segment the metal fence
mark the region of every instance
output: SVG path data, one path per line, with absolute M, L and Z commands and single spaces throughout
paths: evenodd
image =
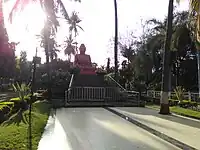
M 193 100 L 199 102 L 200 102 L 199 98 L 199 94 L 198 93 L 188 92 L 184 92 L 184 99 Z M 147 91 L 147 96 L 149 97 L 156 98 L 160 98 L 161 94 L 161 91 L 157 91 L 149 90 L 151 91 Z M 173 99 L 177 97 L 176 96 L 175 92 L 169 92 L 169 96 L 168 94 L 169 99 Z
M 120 97 L 119 96 L 118 92 L 115 90 L 119 90 L 117 88 L 107 87 L 72 87 L 67 91 L 65 93 L 65 98 L 66 102 L 84 101 L 92 101 L 90 102 L 97 101 L 102 101 L 113 100 L 118 101 Z

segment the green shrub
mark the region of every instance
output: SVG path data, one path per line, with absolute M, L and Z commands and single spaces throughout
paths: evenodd
M 190 100 L 182 100 L 179 104 L 180 107 L 186 108 L 193 107 L 197 107 L 198 105 L 198 103 Z
M 8 126 L 0 126 L 0 150 L 27 150 L 27 144 L 28 133 L 27 135 L 28 124 L 25 124 L 21 122 L 18 127 L 16 124 L 12 124 Z M 37 104 L 37 106 L 33 105 L 32 120 L 32 138 L 33 150 L 37 150 L 38 144 L 41 138 L 45 126 L 48 119 L 48 117 L 50 109 L 44 108 L 50 106 L 47 104 Z M 45 110 L 48 112 L 39 113 L 41 112 L 37 109 L 42 109 L 44 112 Z M 38 107 L 38 105 L 44 105 L 40 108 L 36 108 L 34 107 Z M 25 112 L 25 114 L 28 114 L 28 112 Z
M 14 97 L 16 98 L 11 98 L 10 101 L 13 102 L 21 101 L 22 100 L 18 97 Z M 24 100 L 30 100 L 30 95 L 28 95 L 24 97 Z
M 179 100 L 169 99 L 169 105 L 172 106 L 177 106 L 179 102 Z
M 14 97 L 16 98 L 11 98 L 10 101 L 13 102 L 20 101 L 20 98 L 18 97 Z
M 11 107 L 5 104 L 1 104 L 0 102 L 0 112 L 4 112 L 2 111 L 6 108 L 10 108 Z
M 14 106 L 14 102 L 1 102 L 0 105 L 7 105 L 11 107 Z
M 14 104 L 13 102 L 1 102 L 0 105 L 0 123 L 1 123 L 6 120 L 7 116 L 8 118 L 11 113 L 10 112 L 12 111 Z
M 28 108 L 28 103 L 26 103 L 30 100 L 30 96 L 26 96 L 28 95 L 24 96 L 24 100 L 23 101 L 18 97 L 12 98 L 11 97 L 10 102 L 13 102 L 14 105 L 12 110 L 11 114 L 13 114 L 19 111 L 20 108 L 24 110 L 27 110 Z
M 185 89 L 180 86 L 177 86 L 174 90 L 176 97 L 179 101 L 182 101 L 184 99 L 184 95 Z

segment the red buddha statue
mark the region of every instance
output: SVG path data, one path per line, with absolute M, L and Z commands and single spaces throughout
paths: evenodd
M 75 56 L 74 65 L 80 69 L 80 74 L 96 74 L 95 69 L 92 65 L 91 60 L 91 59 L 90 55 L 85 54 L 86 48 L 84 44 L 81 44 L 79 48 L 79 50 L 80 54 L 76 54 Z

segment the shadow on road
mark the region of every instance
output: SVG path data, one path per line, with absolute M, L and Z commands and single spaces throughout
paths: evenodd
M 158 111 L 151 109 L 147 108 L 143 108 L 131 107 L 133 108 L 127 107 L 119 107 L 121 108 L 116 108 L 118 109 L 125 112 L 125 113 L 141 115 L 145 115 L 157 117 L 163 119 L 174 122 L 184 125 L 192 127 L 199 128 L 200 130 L 200 121 L 190 120 L 192 119 L 187 119 L 182 117 L 171 115 L 162 115 L 158 113 Z M 164 127 L 169 128 L 170 124 L 169 126 L 168 124 Z M 138 119 L 142 119 L 141 117 Z M 157 124 L 156 124 L 156 125 L 160 126 Z M 146 119 L 145 121 L 147 121 Z M 151 123 L 153 123 L 152 121 Z

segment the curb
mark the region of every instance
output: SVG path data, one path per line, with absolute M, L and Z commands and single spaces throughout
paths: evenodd
M 181 149 L 186 150 L 199 150 L 186 144 L 171 137 L 167 136 L 167 135 L 160 132 L 151 128 L 144 124 L 138 121 L 134 120 L 134 119 L 127 116 L 117 111 L 107 107 L 103 108 L 111 112 L 127 121 L 128 121 L 133 124 L 141 128 L 158 137 L 168 142 Z
M 193 119 L 197 121 L 200 121 L 200 118 L 193 116 L 186 115 L 181 113 L 176 113 L 172 112 L 172 115 L 178 117 L 187 117 L 187 119 Z

